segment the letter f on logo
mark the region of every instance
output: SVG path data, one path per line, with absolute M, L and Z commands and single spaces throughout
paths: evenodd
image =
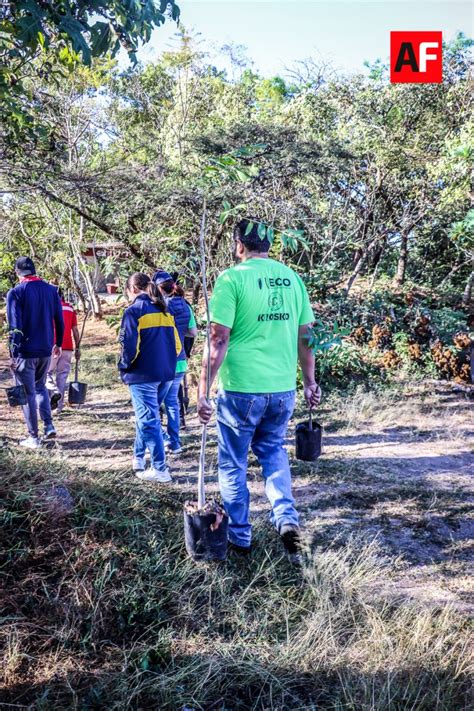
M 431 60 L 432 61 L 438 60 L 438 54 L 428 54 L 428 49 L 436 49 L 439 47 L 439 43 L 435 42 L 422 42 L 419 46 L 419 71 L 425 73 L 427 70 L 427 61 Z

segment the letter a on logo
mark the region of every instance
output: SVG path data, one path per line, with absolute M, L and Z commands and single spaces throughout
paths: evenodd
M 418 72 L 419 69 L 412 44 L 407 42 L 402 42 L 401 44 L 394 71 L 396 72 L 400 72 L 404 65 L 409 65 L 413 72 Z

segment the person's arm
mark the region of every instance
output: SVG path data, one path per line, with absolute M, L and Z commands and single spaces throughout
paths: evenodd
M 210 365 L 210 371 L 209 388 L 211 387 L 217 375 L 219 369 L 225 357 L 228 347 L 231 329 L 225 326 L 211 322 L 210 331 L 210 349 L 205 349 L 198 392 L 198 413 L 201 423 L 206 424 L 210 420 L 213 409 L 211 404 L 206 397 L 206 390 L 208 367 L 208 362 Z
M 206 398 L 206 385 L 208 362 L 210 369 L 210 376 L 209 389 L 214 381 L 227 352 L 229 340 L 235 317 L 237 305 L 237 290 L 230 271 L 226 271 L 221 274 L 216 281 L 209 305 L 210 311 L 210 344 L 209 353 L 205 350 L 198 393 L 198 412 L 201 422 L 205 424 L 209 421 L 212 413 L 211 403 Z
M 80 360 L 80 335 L 79 330 L 77 325 L 72 326 L 72 332 L 75 348 L 75 356 L 76 360 Z
M 194 338 L 196 337 L 198 332 L 197 327 L 195 316 L 191 306 L 188 304 L 190 312 L 190 317 L 188 325 L 188 329 L 184 335 L 186 336 L 184 337 Z
M 118 365 L 120 371 L 128 371 L 139 354 L 139 345 L 138 320 L 135 314 L 132 310 L 128 309 L 123 314 L 119 337 L 119 342 L 121 346 L 121 353 Z
M 64 333 L 64 323 L 62 305 L 58 294 L 55 289 L 54 297 L 55 301 L 54 306 L 54 313 L 53 317 L 55 329 L 55 343 L 53 347 L 53 355 L 56 357 L 60 357 L 62 350 L 62 345 Z
M 23 337 L 22 325 L 22 311 L 17 292 L 13 288 L 7 293 L 6 306 L 6 311 L 8 326 L 9 337 L 10 363 L 10 367 L 14 369 L 16 366 L 16 362 Z
M 310 409 L 316 407 L 320 404 L 321 396 L 321 390 L 315 379 L 315 358 L 313 353 L 309 346 L 309 335 L 312 324 L 306 324 L 299 327 L 298 338 L 298 358 L 303 377 L 304 397 Z

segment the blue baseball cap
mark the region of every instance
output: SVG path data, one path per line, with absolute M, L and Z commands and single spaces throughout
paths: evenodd
M 160 271 L 156 271 L 152 278 L 152 280 L 155 284 L 159 285 L 165 282 L 170 281 L 174 281 L 172 275 L 165 271 L 164 271 L 158 270 Z
M 30 257 L 19 257 L 15 263 L 15 270 L 20 276 L 35 275 L 36 271 L 34 263 Z

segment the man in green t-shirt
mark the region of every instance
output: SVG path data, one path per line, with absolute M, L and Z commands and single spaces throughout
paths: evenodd
M 219 448 L 218 459 L 220 489 L 226 511 L 229 516 L 229 542 L 237 552 L 248 553 L 251 547 L 251 526 L 249 522 L 249 493 L 247 485 L 247 461 L 250 446 L 261 465 L 266 494 L 272 506 L 271 518 L 290 557 L 297 554 L 300 542 L 298 520 L 291 489 L 291 477 L 287 453 L 284 446 L 288 423 L 294 410 L 297 368 L 298 360 L 302 370 L 305 399 L 310 407 L 318 406 L 322 392 L 315 381 L 314 356 L 308 346 L 307 334 L 315 319 L 304 284 L 295 272 L 283 264 L 268 257 L 270 242 L 258 236 L 258 223 L 241 219 L 234 231 L 236 255 L 240 263 L 222 273 L 217 279 L 210 303 L 211 331 L 210 354 L 205 353 L 199 389 L 198 413 L 202 422 L 207 423 L 212 415 L 212 406 L 205 396 L 208 358 L 211 384 L 219 372 L 219 390 L 216 413 Z

